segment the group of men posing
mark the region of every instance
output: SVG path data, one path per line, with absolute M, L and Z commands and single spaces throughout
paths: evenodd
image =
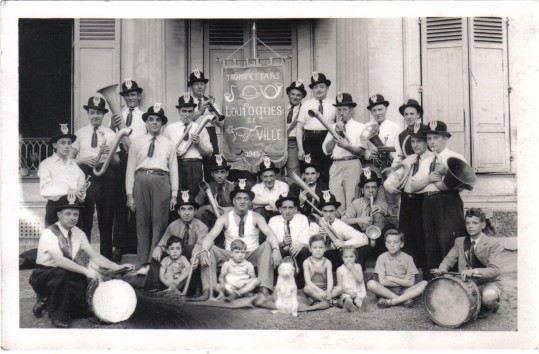
M 196 269 L 191 286 L 193 298 L 207 300 L 217 285 L 217 268 L 232 257 L 231 243 L 240 238 L 246 245 L 246 257 L 257 269 L 259 292 L 269 297 L 274 285 L 274 270 L 285 256 L 292 256 L 300 269 L 297 281 L 299 288 L 303 286 L 302 265 L 310 255 L 309 238 L 315 235 L 323 235 L 327 242 L 325 254 L 336 270 L 342 263 L 339 249 L 352 246 L 360 251 L 359 262 L 364 265 L 368 253 L 381 253 L 364 232 L 373 224 L 382 232 L 397 228 L 404 234 L 404 248 L 427 279 L 432 276 L 427 270 L 437 268 L 453 246 L 456 238 L 465 235 L 464 208 L 458 189 L 451 190 L 444 184 L 448 157 L 465 158 L 448 149 L 447 142 L 451 135 L 442 121 L 431 121 L 427 126 L 421 123 L 423 111 L 417 101 L 411 99 L 399 108 L 406 125 L 404 130 L 386 118 L 388 103 L 380 93 L 369 97 L 368 106 L 384 147 L 394 147 L 395 152 L 389 153 L 360 136 L 367 126 L 354 119 L 355 102 L 349 93 L 339 93 L 335 99 L 327 97 L 330 81 L 321 73 L 313 73 L 309 84 L 313 98 L 302 101 L 308 93 L 299 79 L 285 89 L 290 101 L 286 117 L 288 129 L 288 158 L 286 169 L 297 171 L 304 183 L 300 185 L 291 180 L 287 183 L 280 168 L 267 158 L 261 160 L 257 175 L 260 182 L 252 186 L 243 179 L 229 181 L 230 166 L 220 152 L 213 123 L 202 129 L 197 122 L 209 115 L 216 116 L 212 98 L 204 95 L 208 81 L 198 69 L 189 75 L 190 92 L 179 97 L 177 107 L 180 120 L 170 125 L 161 104 L 156 103 L 143 112 L 139 107 L 143 90 L 134 80 L 124 80 L 120 93 L 126 104 L 122 114 L 112 116 L 111 127 L 103 126 L 103 116 L 108 112 L 105 100 L 99 96 L 90 97 L 85 107 L 90 123 L 70 135 L 64 124 L 62 133 L 49 140 L 55 154 L 41 163 L 39 173 L 42 194 L 48 201 L 46 207 L 46 228 L 38 246 L 37 268 L 30 281 L 39 297 L 33 312 L 38 316 L 47 305 L 54 324 L 59 327 L 68 326 L 70 296 L 53 294 L 77 292 L 86 277 L 71 277 L 72 273 L 90 278 L 100 277 L 75 263 L 78 250 L 89 250 L 94 212 L 96 208 L 100 240 L 100 254 L 89 252 L 100 266 L 116 270 L 131 267 L 116 264 L 124 253 L 136 253 L 136 274 L 147 277 L 147 287 L 159 287 L 159 262 L 166 256 L 168 239 L 173 236 L 181 240 L 182 252 Z M 401 191 L 381 188 L 386 174 L 403 168 L 408 177 Z M 115 130 L 121 131 L 130 128 L 130 134 L 123 135 L 116 151 L 111 150 L 116 139 Z M 324 222 L 311 222 L 306 216 L 319 211 Z M 209 181 L 209 194 L 198 187 L 201 180 Z M 98 173 L 106 160 L 111 166 L 103 173 Z M 334 133 L 328 133 L 322 119 L 332 126 Z M 475 267 L 498 267 L 478 261 Z M 330 241 L 329 234 L 337 237 Z

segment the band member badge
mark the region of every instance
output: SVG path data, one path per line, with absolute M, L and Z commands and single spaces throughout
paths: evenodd
M 59 123 L 62 134 L 67 135 L 69 132 L 69 128 L 67 127 L 67 123 L 63 124 L 64 123 Z
M 240 189 L 244 190 L 246 186 L 246 179 L 238 179 L 238 184 L 240 188 Z
M 317 73 L 316 71 L 312 73 L 312 78 L 313 76 L 314 81 L 318 81 L 319 76 L 318 71 Z
M 324 190 L 326 191 L 322 191 L 324 200 L 327 204 L 328 201 L 329 203 L 331 199 L 330 191 L 328 190 Z
M 370 99 L 373 103 L 377 101 L 377 94 L 374 94 L 370 96 Z
M 197 68 L 195 69 L 194 69 L 193 73 L 196 78 L 199 79 L 200 79 L 201 75 L 200 72 L 198 68 Z
M 367 168 L 363 168 L 363 172 L 365 177 L 367 178 L 365 179 L 370 179 L 371 177 L 371 172 L 369 167 L 365 167 Z
M 295 86 L 298 87 L 302 85 L 303 83 L 304 82 L 300 79 L 297 79 L 295 83 Z
M 99 105 L 101 102 L 101 98 L 98 96 L 94 96 L 93 98 L 93 102 L 95 106 L 99 106 Z
M 271 166 L 271 161 L 269 157 L 265 156 L 263 159 L 263 162 L 266 168 L 270 168 Z
M 286 192 L 281 193 L 281 197 L 284 198 L 286 198 L 288 195 L 288 191 L 284 191 Z
M 76 198 L 76 194 L 74 193 L 68 193 L 67 197 L 69 205 L 74 205 Z
M 181 191 L 182 195 L 183 196 L 181 196 L 184 203 L 190 202 L 189 201 L 189 190 L 185 190 L 187 191 Z
M 414 124 L 413 131 L 413 132 L 417 134 L 419 131 L 421 123 L 418 121 Z
M 343 100 L 343 93 L 341 92 L 340 91 L 336 97 L 338 103 L 341 103 Z
M 311 156 L 310 154 L 306 154 L 304 157 L 305 164 L 306 163 L 311 163 Z
M 132 87 L 132 83 L 131 79 L 126 79 L 125 82 L 125 86 L 127 90 L 130 90 Z
M 158 112 L 160 111 L 162 107 L 162 103 L 158 102 L 155 102 L 153 108 L 154 106 L 154 112 Z
M 218 155 L 215 155 L 217 165 L 220 166 L 222 166 L 223 162 L 223 158 L 221 154 L 216 154 Z
M 436 130 L 437 124 L 437 122 L 438 121 L 434 120 L 429 122 L 429 126 L 431 130 Z
M 190 93 L 188 92 L 184 92 L 183 97 L 184 102 L 187 103 L 189 102 L 191 97 L 190 98 Z

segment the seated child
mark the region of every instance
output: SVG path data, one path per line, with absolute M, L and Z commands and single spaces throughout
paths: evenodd
M 340 301 L 345 309 L 350 312 L 356 312 L 361 308 L 363 300 L 366 296 L 366 290 L 364 282 L 363 271 L 361 265 L 356 263 L 357 257 L 357 249 L 350 247 L 346 247 L 342 249 L 342 259 L 344 264 L 337 269 L 337 286 L 334 290 L 342 295 Z
M 260 283 L 259 279 L 256 276 L 253 264 L 246 260 L 245 261 L 246 245 L 241 239 L 237 239 L 231 242 L 230 249 L 232 253 L 232 258 L 223 264 L 219 278 L 219 283 L 215 289 L 220 292 L 218 299 L 222 298 L 225 294 L 229 295 L 224 300 L 228 302 L 240 297 L 242 297 L 256 289 Z
M 161 265 L 159 274 L 159 278 L 162 284 L 168 288 L 167 291 L 176 292 L 184 286 L 189 273 L 190 264 L 186 257 L 182 255 L 182 246 L 181 239 L 175 236 L 170 236 L 166 243 L 166 251 L 168 255 L 161 260 Z
M 339 295 L 333 287 L 332 263 L 324 256 L 326 249 L 324 236 L 317 234 L 309 238 L 309 244 L 311 255 L 303 264 L 305 282 L 304 293 L 309 297 L 318 302 L 324 301 L 331 304 L 334 302 L 331 300 Z
M 465 215 L 465 225 L 469 236 L 456 238 L 453 247 L 445 257 L 438 268 L 430 271 L 438 275 L 449 270 L 456 264 L 458 264 L 458 269 L 464 281 L 468 278 L 475 282 L 480 290 L 482 307 L 478 316 L 480 318 L 487 318 L 492 312 L 497 313 L 502 292 L 502 288 L 500 272 L 500 261 L 499 257 L 503 249 L 499 243 L 495 239 L 488 236 L 483 232 L 487 224 L 485 214 L 480 208 L 470 208 Z
M 427 281 L 421 281 L 415 285 L 415 276 L 418 272 L 411 256 L 401 251 L 404 244 L 403 240 L 404 234 L 394 229 L 390 229 L 384 235 L 386 247 L 388 251 L 379 256 L 376 263 L 374 272 L 375 279 L 371 279 L 367 284 L 367 288 L 379 297 L 378 304 L 379 308 L 386 308 L 403 303 L 405 307 L 409 308 L 413 306 L 413 299 L 421 295 L 427 285 Z

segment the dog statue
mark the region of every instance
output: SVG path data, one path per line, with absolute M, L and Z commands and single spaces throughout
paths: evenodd
M 272 313 L 292 314 L 292 315 L 297 317 L 298 307 L 297 292 L 297 288 L 294 277 L 295 266 L 290 262 L 283 261 L 278 268 L 278 277 L 274 292 L 276 299 L 275 303 L 277 310 L 273 310 Z

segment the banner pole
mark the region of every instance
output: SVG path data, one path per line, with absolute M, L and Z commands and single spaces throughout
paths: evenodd
M 256 22 L 257 21 L 253 22 L 252 32 L 251 45 L 252 58 L 256 60 L 255 61 L 256 63 L 257 55 L 257 43 L 256 26 Z

